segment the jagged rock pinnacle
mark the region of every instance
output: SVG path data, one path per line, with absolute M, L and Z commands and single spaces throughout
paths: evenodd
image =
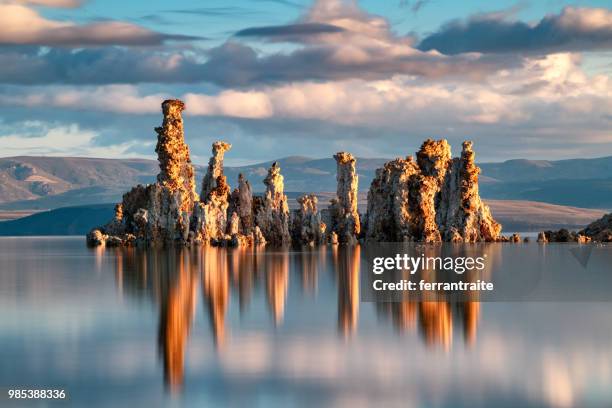
M 225 152 L 231 149 L 231 144 L 223 141 L 215 141 L 212 146 L 212 155 L 209 161 L 207 172 L 203 179 L 202 184 L 201 192 L 200 194 L 202 201 L 206 202 L 211 191 L 212 191 L 217 187 L 216 182 L 219 177 L 223 175 L 223 161 Z
M 357 209 L 358 199 L 358 176 L 356 172 L 356 160 L 350 153 L 344 152 L 338 152 L 334 157 L 337 164 L 337 191 L 336 198 L 332 200 L 330 207 L 331 217 L 331 231 L 336 233 L 340 242 L 347 243 L 356 243 L 358 237 L 361 231 L 360 217 Z

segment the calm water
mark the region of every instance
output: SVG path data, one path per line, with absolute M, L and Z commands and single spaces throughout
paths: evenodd
M 1 238 L 0 248 L 0 388 L 65 388 L 70 400 L 48 406 L 291 406 L 295 405 L 445 407 L 612 407 L 612 302 L 546 302 L 520 303 L 471 302 L 459 304 L 410 302 L 386 304 L 359 303 L 359 251 L 327 248 L 291 252 L 211 249 L 158 251 L 127 249 L 88 249 L 81 238 Z M 513 258 L 503 256 L 498 262 L 511 271 Z M 0 406 L 20 406 L 1 396 Z

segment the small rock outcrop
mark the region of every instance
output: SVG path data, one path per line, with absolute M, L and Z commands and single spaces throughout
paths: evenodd
M 559 242 L 573 242 L 584 243 L 591 242 L 591 238 L 585 235 L 580 232 L 570 231 L 566 229 L 561 229 L 557 231 L 551 231 L 551 230 L 539 232 L 537 241 L 538 243 Z
M 385 164 L 383 168 L 377 170 L 368 195 L 368 204 L 365 222 L 365 240 L 397 242 L 403 241 L 434 242 L 463 242 L 500 241 L 501 226 L 492 218 L 489 208 L 480 200 L 478 188 L 478 175 L 480 170 L 475 164 L 471 142 L 464 142 L 461 157 L 452 159 L 450 147 L 445 140 L 426 140 L 418 151 L 416 163 L 410 155 L 404 159 L 399 158 Z
M 538 234 L 538 243 L 559 242 L 575 242 L 579 243 L 600 242 L 612 242 L 612 214 L 608 214 L 590 224 L 582 230 L 578 231 L 570 231 L 566 229 L 562 229 L 555 231 L 543 231 Z
M 358 176 L 356 170 L 356 160 L 350 153 L 344 152 L 340 152 L 333 156 L 337 164 L 337 194 L 336 198 L 331 200 L 330 207 L 331 222 L 330 233 L 336 233 L 338 242 L 345 243 L 356 243 L 361 231 L 360 217 L 357 209 L 358 203 Z
M 312 193 L 298 197 L 297 201 L 300 207 L 295 213 L 292 222 L 292 239 L 294 243 L 305 245 L 316 245 L 324 242 L 326 226 L 321 219 L 321 215 L 317 209 L 318 197 Z
M 610 213 L 597 220 L 590 224 L 584 229 L 580 231 L 580 235 L 586 236 L 594 241 L 601 242 L 612 242 L 612 213 Z
M 266 189 L 265 195 L 254 201 L 254 205 L 255 221 L 266 241 L 278 245 L 290 244 L 291 240 L 289 229 L 289 210 L 287 197 L 284 193 L 284 179 L 280 172 L 280 166 L 275 161 L 270 168 L 264 182 Z

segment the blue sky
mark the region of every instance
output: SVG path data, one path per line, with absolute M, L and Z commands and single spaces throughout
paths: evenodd
M 206 162 L 212 141 L 225 138 L 235 146 L 227 156 L 228 163 L 248 163 L 290 155 L 329 156 L 338 150 L 349 150 L 360 156 L 389 157 L 411 154 L 426 137 L 447 138 L 457 149 L 463 139 L 473 139 L 479 160 L 502 160 L 521 157 L 550 159 L 612 155 L 612 12 L 608 1 L 451 1 L 297 0 L 203 1 L 31 0 L 0 0 L 0 144 L 3 155 L 63 155 L 117 157 L 154 157 L 155 128 L 160 122 L 159 105 L 164 98 L 177 97 L 187 101 L 186 134 L 195 162 Z

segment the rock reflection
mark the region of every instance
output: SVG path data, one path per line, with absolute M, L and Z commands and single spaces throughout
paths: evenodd
M 390 318 L 396 329 L 401 332 L 410 329 L 416 328 L 427 346 L 439 346 L 448 351 L 452 347 L 453 337 L 453 326 L 460 326 L 466 345 L 473 345 L 476 340 L 480 315 L 480 305 L 478 292 L 467 292 L 463 295 L 461 300 L 451 300 L 443 293 L 428 293 L 426 299 L 409 299 L 410 292 L 405 292 L 400 302 L 376 302 L 379 317 L 383 319 Z M 467 272 L 452 277 L 466 282 L 470 282 L 480 279 L 488 280 L 491 275 L 491 264 L 498 256 L 498 247 L 489 245 L 479 246 L 449 245 L 451 246 L 422 246 L 415 249 L 417 253 L 429 257 L 439 255 L 455 257 L 484 256 L 488 258 L 487 268 L 477 274 Z M 448 281 L 448 274 L 441 281 L 441 273 L 449 273 L 432 269 L 426 269 L 413 276 L 412 280 L 417 281 L 422 279 L 428 282 Z M 408 271 L 399 271 L 398 278 L 407 279 L 411 276 Z
M 162 355 L 164 368 L 164 378 L 172 390 L 179 389 L 183 382 L 185 348 L 194 316 L 196 300 L 197 276 L 196 270 L 191 267 L 191 260 L 186 253 L 169 251 L 168 255 L 167 271 L 170 273 L 158 275 L 169 279 L 162 279 L 160 288 L 162 292 L 160 313 L 159 332 L 159 347 Z
M 320 267 L 325 263 L 327 248 L 322 247 L 302 246 L 297 254 L 299 259 L 298 271 L 300 272 L 302 280 L 302 288 L 305 293 L 316 294 L 318 286 L 318 272 Z
M 224 345 L 225 337 L 225 318 L 229 301 L 229 281 L 228 252 L 216 247 L 203 247 L 204 268 L 202 278 L 202 291 L 206 306 L 215 344 L 219 347 Z
M 338 326 L 339 330 L 343 335 L 348 336 L 356 330 L 358 319 L 360 297 L 359 299 L 360 250 L 360 246 L 341 246 L 334 249 L 333 253 L 338 279 Z
M 367 247 L 339 245 L 318 248 L 304 248 L 298 251 L 258 248 L 243 248 L 233 249 L 210 247 L 172 249 L 162 250 L 130 248 L 118 248 L 112 252 L 117 290 L 121 295 L 150 298 L 159 307 L 158 346 L 166 383 L 170 390 L 180 390 L 184 380 L 187 345 L 198 305 L 198 288 L 201 288 L 202 309 L 210 330 L 212 349 L 222 353 L 229 340 L 229 318 L 232 296 L 236 296 L 240 314 L 245 313 L 253 303 L 266 304 L 273 323 L 278 326 L 284 322 L 286 306 L 293 300 L 288 297 L 290 282 L 295 282 L 303 293 L 316 293 L 320 284 L 328 286 L 324 293 L 332 298 L 322 298 L 323 302 L 337 302 L 337 330 L 345 338 L 352 336 L 358 328 L 360 309 L 360 295 L 362 272 L 360 268 Z M 449 350 L 452 344 L 454 327 L 461 327 L 466 344 L 473 344 L 476 338 L 480 313 L 480 305 L 476 297 L 460 303 L 445 301 L 419 301 L 405 296 L 401 302 L 373 303 L 380 321 L 390 319 L 398 331 L 416 331 L 426 344 Z M 422 278 L 435 281 L 435 271 L 425 271 Z M 329 276 L 334 278 L 330 292 Z
M 275 325 L 281 324 L 284 316 L 284 311 L 289 281 L 289 260 L 287 251 L 273 251 L 266 254 L 265 260 L 266 294 L 270 309 Z
M 400 302 L 377 303 L 378 316 L 382 319 L 390 318 L 395 328 L 401 332 L 417 328 L 425 343 L 429 346 L 439 346 L 446 350 L 451 348 L 453 336 L 453 322 L 458 322 L 461 327 L 466 345 L 471 345 L 475 343 L 480 313 L 480 302 L 476 301 L 460 302 L 432 301 L 404 301 Z

